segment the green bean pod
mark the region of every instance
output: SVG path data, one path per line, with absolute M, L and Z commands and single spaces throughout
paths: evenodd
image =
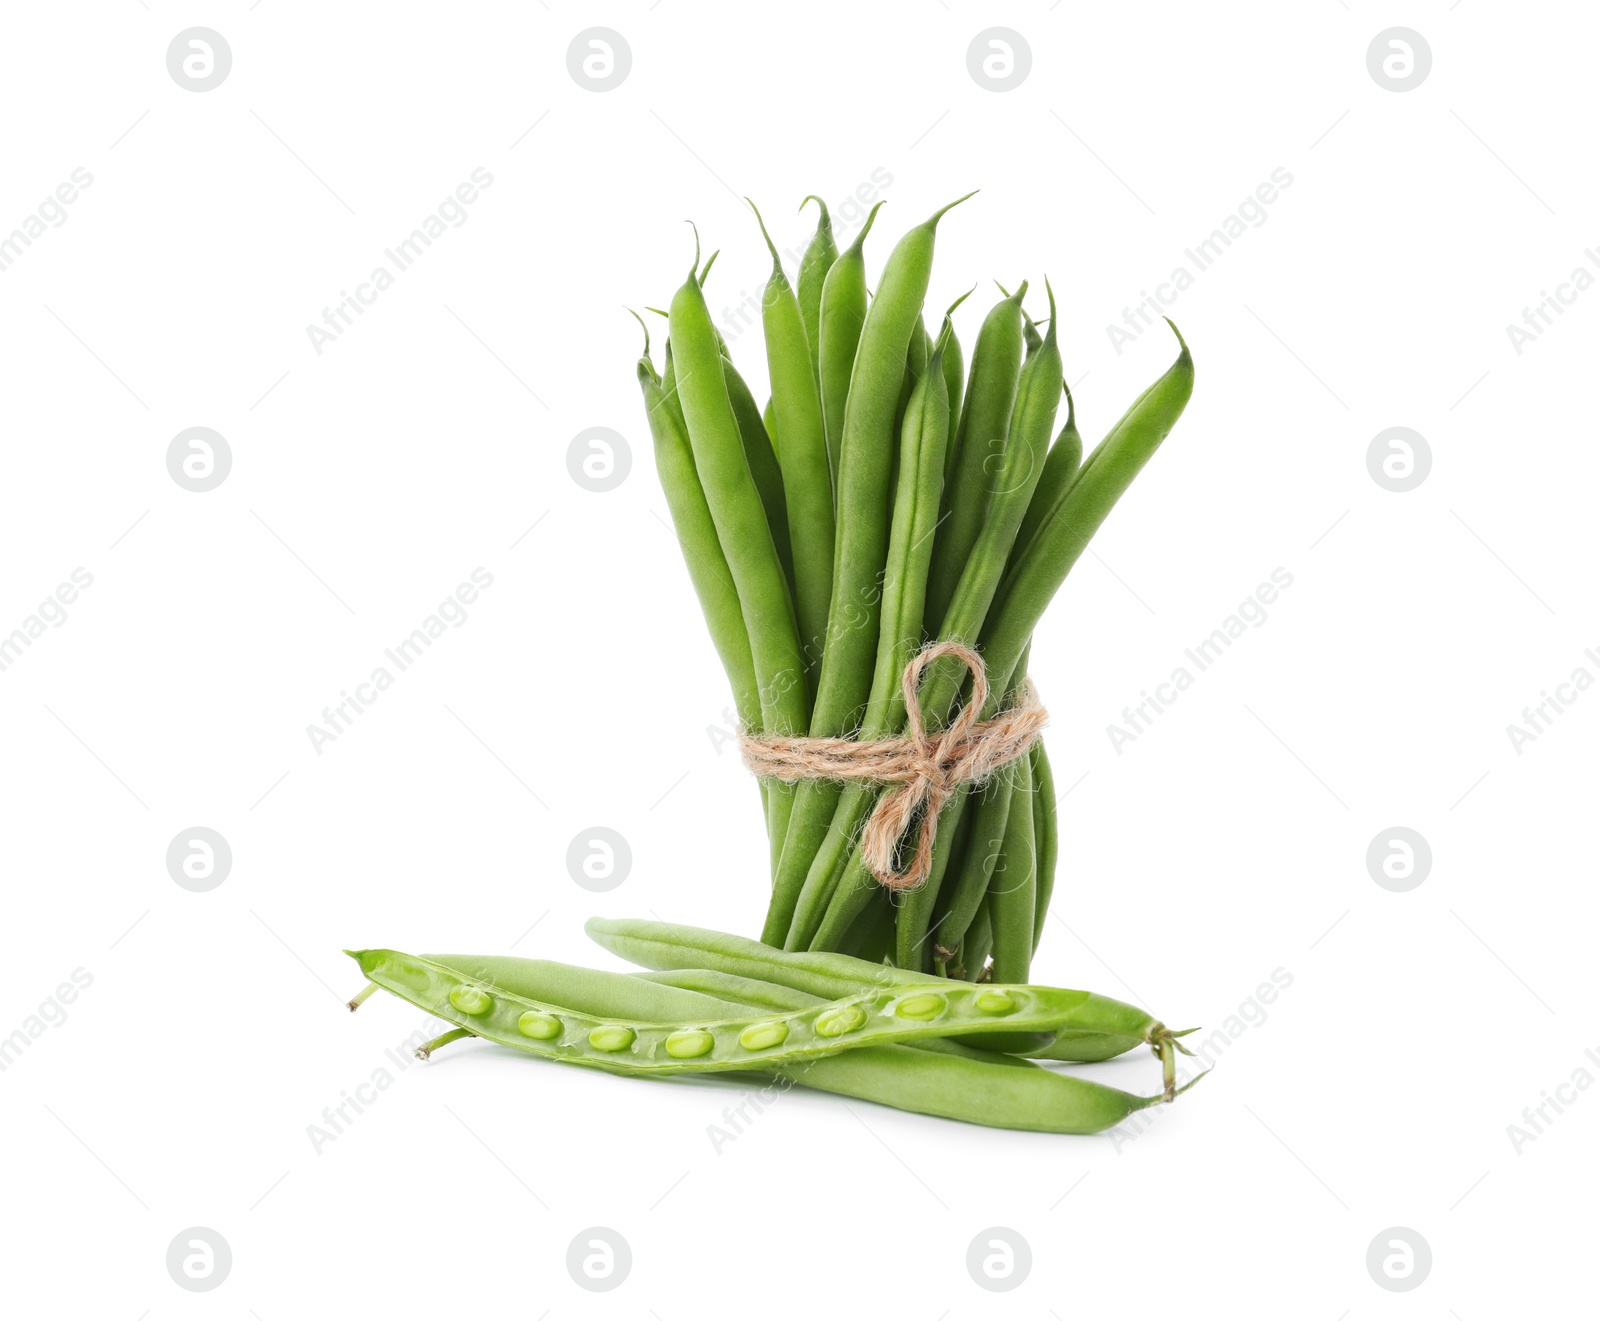
M 1030 755 L 1013 762 L 1016 770 L 1001 855 L 991 876 L 988 893 L 988 905 L 991 918 L 993 978 L 996 982 L 1027 982 L 1033 950 L 1037 892 L 1034 792 Z
M 858 725 L 871 692 L 890 528 L 889 481 L 892 454 L 898 438 L 892 430 L 906 358 L 930 280 L 936 225 L 953 202 L 907 233 L 892 251 L 860 332 L 842 423 L 840 460 L 837 480 L 833 588 L 810 732 L 813 737 L 842 737 Z M 791 917 L 833 819 L 841 790 L 834 781 L 804 780 L 794 794 L 794 811 L 777 869 L 762 939 L 783 945 L 789 936 Z M 828 285 L 846 276 L 853 259 L 847 251 L 829 273 Z M 827 355 L 828 296 L 824 287 L 824 359 Z
M 805 731 L 809 710 L 805 668 L 795 628 L 789 585 L 766 510 L 746 456 L 746 440 L 728 388 L 739 376 L 726 364 L 694 269 L 672 300 L 669 322 L 677 364 L 676 381 L 696 465 L 722 549 L 739 594 L 758 687 L 763 732 L 787 735 Z M 769 837 L 776 858 L 786 832 L 792 793 L 774 784 L 766 792 Z
M 871 209 L 856 239 L 831 265 L 824 280 L 819 307 L 818 358 L 817 370 L 831 472 L 837 497 L 844 418 L 852 371 L 869 304 L 863 247 L 878 212 L 884 203 L 880 200 Z
M 1180 356 L 1170 369 L 1138 399 L 1100 445 L 1054 509 L 1044 511 L 1035 536 L 1002 585 L 985 627 L 984 652 L 992 673 L 1013 669 L 1044 611 L 1088 543 L 1121 496 L 1176 423 L 1193 392 L 1194 368 L 1189 352 L 1179 334 Z
M 725 344 L 721 344 L 722 365 L 728 398 L 737 424 L 747 464 L 761 501 L 790 596 L 790 609 L 794 611 L 795 579 L 794 556 L 785 482 L 774 439 L 748 386 L 732 361 Z
M 1042 472 L 1012 546 L 1008 568 L 1014 565 L 1030 544 L 1049 511 L 1057 508 L 1081 473 L 1082 442 L 1075 423 L 1075 409 L 1070 391 L 1063 378 L 1062 389 L 1068 404 L 1068 415 L 1045 460 Z
M 808 202 L 816 201 L 819 213 L 816 230 L 801 259 L 797 281 L 797 295 L 805 329 L 814 379 L 820 383 L 821 306 L 826 276 L 838 256 L 828 207 L 820 196 L 810 195 L 802 201 L 800 209 Z
M 820 404 L 801 307 L 783 271 L 779 254 L 756 207 L 751 203 L 772 258 L 773 268 L 763 295 L 763 325 L 772 390 L 773 437 L 781 476 L 791 543 L 796 616 L 803 654 L 809 655 L 826 635 L 832 584 L 834 532 L 833 494 Z M 807 676 L 815 688 L 816 668 L 814 660 Z
M 931 929 L 933 914 L 946 877 L 959 872 L 964 863 L 976 813 L 966 809 L 965 800 L 971 791 L 970 785 L 961 785 L 943 807 L 936 835 L 932 869 L 925 883 L 901 894 L 896 916 L 896 944 L 894 962 L 900 967 L 926 973 L 932 967 L 942 969 L 946 961 L 941 955 Z
M 986 895 L 962 942 L 959 975 L 964 980 L 975 983 L 986 978 L 988 971 L 988 961 L 993 939 L 992 916 L 990 898 Z
M 1021 301 L 1026 283 L 1015 294 L 999 303 L 986 316 L 975 343 L 957 439 L 953 473 L 945 488 L 944 511 L 931 569 L 925 623 L 929 635 L 937 635 L 984 520 L 991 483 L 985 477 L 985 466 L 1007 437 L 1023 361 L 1023 320 Z
M 901 460 L 881 585 L 881 601 L 876 660 L 859 738 L 875 739 L 904 730 L 906 717 L 901 680 L 906 666 L 921 644 L 924 598 L 933 542 L 939 514 L 949 416 L 941 356 L 952 324 L 947 315 L 938 343 L 934 346 L 908 402 L 900 433 Z M 796 949 L 809 947 L 828 913 L 834 887 L 831 862 L 844 855 L 880 791 L 876 785 L 853 783 L 843 789 L 833 819 L 791 906 L 793 913 L 783 947 Z M 853 924 L 859 908 L 849 916 Z
M 935 910 L 934 937 L 940 950 L 952 955 L 960 950 L 989 890 L 992 877 L 1003 852 L 1016 781 L 1012 764 L 1000 769 L 976 794 L 976 804 L 969 803 L 969 810 L 973 810 L 973 823 L 961 869 L 950 876 Z
M 690 441 L 647 357 L 640 360 L 637 373 L 647 412 L 658 474 L 681 550 L 709 632 L 733 692 L 735 710 L 741 722 L 754 729 L 761 725 L 761 709 L 751 651 L 740 602 L 695 466 Z
M 560 1002 L 516 994 L 500 983 L 467 976 L 443 963 L 391 949 L 349 951 L 369 981 L 433 1014 L 488 1040 L 556 1061 L 638 1073 L 716 1072 L 789 1066 L 864 1046 L 900 1044 L 926 1038 L 954 1036 L 999 1025 L 1008 1030 L 1053 1032 L 1069 1023 L 1090 993 L 1029 986 L 876 987 L 818 1005 L 731 1018 L 627 1019 L 583 1013 Z
M 606 950 L 631 963 L 652 970 L 704 969 L 755 979 L 834 1001 L 869 988 L 944 986 L 945 978 L 884 964 L 871 963 L 842 954 L 811 951 L 787 952 L 732 934 L 645 919 L 592 917 L 585 925 L 586 933 Z M 1141 1045 L 1153 1045 L 1172 1033 L 1162 1023 L 1142 1009 L 1091 993 L 1051 1043 L 1024 1048 L 1036 1057 L 1089 1062 L 1110 1058 Z
M 958 448 L 959 427 L 963 409 L 966 374 L 960 341 L 952 329 L 948 336 L 943 361 L 943 366 L 950 416 L 950 420 L 945 453 L 945 484 L 952 479 Z M 970 291 L 953 305 L 947 315 L 970 295 Z
M 1059 819 L 1054 777 L 1044 742 L 1039 739 L 1030 750 L 1034 788 L 1035 855 L 1037 880 L 1033 926 L 1032 947 L 1035 954 L 1042 939 L 1046 918 L 1053 895 L 1059 852 Z

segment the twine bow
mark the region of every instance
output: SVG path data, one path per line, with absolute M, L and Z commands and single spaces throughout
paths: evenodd
M 790 782 L 811 778 L 866 781 L 898 786 L 878 799 L 859 840 L 864 862 L 875 878 L 888 889 L 903 890 L 922 884 L 931 872 L 939 814 L 946 801 L 964 783 L 985 781 L 996 769 L 1026 753 L 1049 718 L 1030 679 L 1025 682 L 1020 702 L 989 721 L 978 720 L 990 692 L 985 667 L 975 650 L 957 641 L 932 643 L 909 660 L 901 679 L 909 732 L 903 737 L 872 741 L 740 734 L 743 763 L 756 775 Z M 924 668 L 944 656 L 954 656 L 969 668 L 973 679 L 971 696 L 946 729 L 933 735 L 926 730 L 917 692 Z M 914 854 L 903 872 L 895 867 L 900 840 L 921 810 L 921 820 Z

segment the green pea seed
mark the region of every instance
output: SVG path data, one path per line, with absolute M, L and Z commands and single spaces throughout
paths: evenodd
M 928 1021 L 937 1016 L 945 1007 L 944 997 L 935 993 L 923 993 L 909 996 L 898 1001 L 895 1006 L 895 1012 L 898 1016 L 919 1021 Z
M 699 1057 L 710 1052 L 715 1044 L 713 1035 L 708 1031 L 701 1029 L 682 1029 L 672 1033 L 666 1038 L 665 1045 L 666 1053 L 673 1058 L 686 1059 Z
M 844 1005 L 824 1012 L 816 1019 L 815 1030 L 819 1036 L 831 1038 L 842 1036 L 861 1027 L 867 1018 L 865 1013 L 858 1005 Z
M 975 1007 L 982 1013 L 993 1015 L 1004 1015 L 1015 1011 L 1018 1007 L 1017 999 L 1008 992 L 997 990 L 987 990 L 979 994 L 974 1001 Z
M 462 1013 L 472 1016 L 478 1016 L 487 1012 L 492 1006 L 491 996 L 474 986 L 457 986 L 449 991 L 448 998 L 451 1004 Z
M 635 1038 L 635 1032 L 630 1028 L 619 1025 L 604 1025 L 592 1029 L 588 1035 L 589 1043 L 597 1050 L 611 1052 L 623 1050 L 631 1046 Z
M 518 1018 L 518 1028 L 521 1035 L 537 1040 L 549 1040 L 558 1036 L 562 1030 L 562 1023 L 554 1016 L 536 1011 L 527 1011 Z
M 780 1045 L 785 1041 L 789 1033 L 789 1026 L 783 1020 L 750 1025 L 740 1033 L 739 1042 L 744 1049 L 753 1051 L 764 1050 Z

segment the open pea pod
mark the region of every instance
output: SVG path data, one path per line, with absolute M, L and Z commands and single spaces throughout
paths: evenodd
M 870 987 L 840 999 L 806 1007 L 739 1018 L 680 1022 L 636 1021 L 577 1012 L 547 1000 L 534 999 L 429 958 L 384 948 L 350 952 L 370 982 L 473 1034 L 548 1059 L 630 1073 L 676 1073 L 771 1069 L 825 1057 L 861 1046 L 881 1046 L 968 1033 L 997 1022 L 1020 1031 L 1051 1031 L 1069 1021 L 1090 993 L 1041 987 L 1003 987 L 957 983 Z

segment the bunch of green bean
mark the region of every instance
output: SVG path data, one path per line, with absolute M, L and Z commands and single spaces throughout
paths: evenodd
M 369 981 L 350 1008 L 354 1010 L 379 987 L 456 1026 L 417 1049 L 422 1058 L 459 1039 L 476 1037 L 541 1058 L 636 1078 L 729 1072 L 759 1075 L 919 1112 L 998 1127 L 1062 1133 L 1098 1133 L 1148 1105 L 1175 1098 L 1176 1035 L 1142 1010 L 1087 992 L 1029 985 L 969 985 L 830 954 L 789 954 L 721 933 L 647 922 L 601 922 L 589 926 L 599 943 L 660 972 L 629 975 L 506 956 L 414 955 L 384 948 L 349 952 Z M 1163 1092 L 1139 1097 L 1023 1058 L 1101 1059 L 1147 1044 L 1163 1062 Z
M 864 249 L 877 207 L 844 253 L 837 250 L 826 205 L 816 201 L 819 219 L 792 286 L 763 220 L 754 218 L 773 260 L 761 307 L 772 399 L 758 408 L 707 308 L 699 253 L 671 303 L 664 369 L 658 374 L 646 344 L 638 369 L 662 485 L 698 599 L 746 729 L 764 734 L 883 738 L 905 733 L 907 715 L 899 683 L 907 661 L 930 640 L 955 640 L 980 650 L 989 680 L 988 718 L 1022 689 L 1034 627 L 1093 535 L 1181 415 L 1193 388 L 1193 363 L 1180 335 L 1178 359 L 1130 408 L 1086 459 L 1063 374 L 1054 294 L 1046 281 L 1049 318 L 1037 325 L 1025 310 L 1026 281 L 985 315 L 967 369 L 949 308 L 932 335 L 922 312 L 931 281 L 936 229 L 953 202 L 904 235 L 889 255 L 869 299 Z M 773 949 L 848 953 L 946 979 L 1025 984 L 1052 896 L 1060 848 L 1054 777 L 1042 742 L 983 784 L 963 786 L 939 813 L 932 875 L 917 888 L 895 893 L 877 882 L 862 859 L 858 835 L 883 789 L 819 779 L 762 782 L 773 886 L 761 941 Z M 966 671 L 949 656 L 927 667 L 919 694 L 925 722 L 946 725 L 962 705 Z M 1068 416 L 1055 427 L 1063 394 Z

